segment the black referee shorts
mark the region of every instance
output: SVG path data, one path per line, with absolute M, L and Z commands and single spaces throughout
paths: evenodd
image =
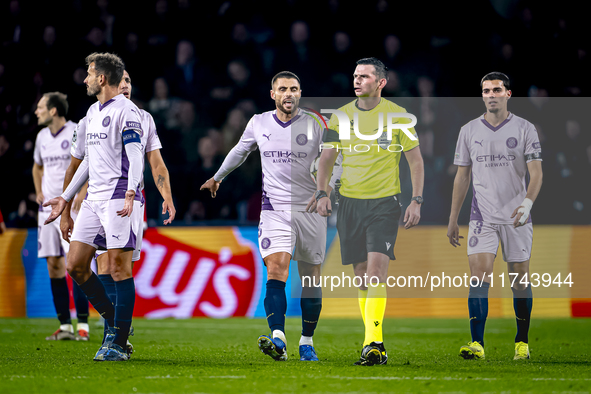
M 398 224 L 401 213 L 401 207 L 399 195 L 375 199 L 357 199 L 340 196 L 337 223 L 337 228 L 340 240 L 341 253 L 343 266 L 367 261 L 367 253 L 372 252 L 377 252 L 387 255 L 391 260 L 395 260 L 394 247 L 398 231 Z

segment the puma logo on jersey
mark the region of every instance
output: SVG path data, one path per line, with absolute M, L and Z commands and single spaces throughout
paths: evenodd
M 268 136 L 264 134 L 262 135 L 267 138 L 269 140 L 270 140 L 270 136 L 271 134 L 268 135 Z
M 484 146 L 482 144 L 484 140 L 479 141 L 481 142 L 477 141 L 474 142 L 480 145 L 482 146 L 480 147 Z
M 390 248 L 391 246 L 391 243 L 387 242 L 385 242 L 387 248 L 387 252 Z
M 119 240 L 121 239 L 119 239 L 120 235 L 115 236 L 117 235 L 113 235 L 111 236 Z

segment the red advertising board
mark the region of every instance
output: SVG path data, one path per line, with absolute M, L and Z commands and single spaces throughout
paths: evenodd
M 260 266 L 255 257 L 256 247 L 241 239 L 240 234 L 231 227 L 215 229 L 215 242 L 212 246 L 212 229 L 199 229 L 175 230 L 180 236 L 175 233 L 174 239 L 154 229 L 147 230 L 143 239 L 141 258 L 134 266 L 136 297 L 134 316 L 153 318 L 177 318 L 204 317 L 223 318 L 235 316 L 252 316 L 260 292 Z

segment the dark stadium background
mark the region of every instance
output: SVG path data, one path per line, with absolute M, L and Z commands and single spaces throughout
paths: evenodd
M 33 110 L 44 92 L 61 91 L 68 95 L 70 110 L 67 118 L 77 122 L 96 99 L 86 97 L 84 57 L 93 52 L 111 51 L 122 56 L 133 83 L 133 100 L 154 116 L 163 145 L 162 154 L 170 172 L 177 213 L 176 225 L 257 222 L 260 196 L 260 165 L 257 153 L 223 183 L 215 201 L 198 187 L 215 172 L 253 114 L 275 108 L 269 96 L 270 80 L 277 71 L 290 70 L 300 76 L 305 97 L 351 96 L 352 74 L 357 59 L 375 55 L 392 70 L 391 80 L 383 95 L 387 97 L 479 97 L 479 78 L 491 71 L 501 71 L 511 76 L 514 97 L 582 97 L 589 96 L 590 49 L 585 14 L 567 2 L 553 3 L 551 8 L 535 1 L 493 1 L 465 2 L 466 6 L 444 2 L 301 0 L 268 2 L 164 0 L 135 1 L 4 1 L 0 2 L 0 208 L 9 227 L 36 227 L 36 207 L 31 173 L 35 137 L 40 129 Z M 536 223 L 561 224 L 591 224 L 591 194 L 588 187 L 591 170 L 591 139 L 588 123 L 563 119 L 544 131 L 544 185 L 534 212 Z M 429 142 L 422 145 L 426 168 L 425 206 L 422 223 L 447 224 L 454 172 L 451 166 L 458 129 L 433 132 L 426 136 L 418 126 L 419 136 Z M 148 216 L 153 225 L 159 217 L 160 199 L 148 169 L 146 179 Z M 462 124 L 480 115 L 474 112 Z

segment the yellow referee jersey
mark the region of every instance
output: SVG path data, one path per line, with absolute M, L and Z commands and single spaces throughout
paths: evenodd
M 325 148 L 333 147 L 341 152 L 343 156 L 341 183 L 340 193 L 347 197 L 359 199 L 373 199 L 387 197 L 400 193 L 399 164 L 401 154 L 418 146 L 418 140 L 411 140 L 401 129 L 392 129 L 392 140 L 387 140 L 387 125 L 388 113 L 406 113 L 405 109 L 382 97 L 380 103 L 374 108 L 370 110 L 365 110 L 358 108 L 356 100 L 338 109 L 348 115 L 350 122 L 350 139 L 343 139 L 338 135 L 339 123 L 336 114 L 332 115 L 328 124 L 328 128 L 325 139 Z M 358 115 L 358 129 L 360 134 L 367 135 L 375 135 L 379 128 L 379 115 L 383 115 L 383 127 L 381 137 L 368 141 L 357 137 L 354 131 L 354 114 Z M 407 124 L 412 121 L 407 118 L 395 118 L 392 123 Z M 416 137 L 415 128 L 407 128 Z

